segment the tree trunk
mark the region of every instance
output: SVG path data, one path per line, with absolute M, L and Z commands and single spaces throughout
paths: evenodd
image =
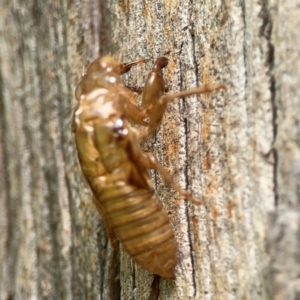
M 180 1 L 172 0 L 144 1 L 65 1 L 1 0 L 0 23 L 0 179 L 0 299 L 150 299 L 300 299 L 300 208 L 300 90 L 297 85 L 300 80 L 299 34 L 300 22 L 300 0 L 222 1 Z M 112 249 L 107 240 L 105 229 L 92 201 L 91 192 L 82 175 L 78 161 L 70 123 L 72 108 L 76 102 L 74 94 L 83 66 L 102 54 L 110 54 L 127 62 L 144 57 L 150 61 L 133 69 L 123 77 L 127 85 L 141 87 L 156 57 L 166 55 L 170 62 L 164 73 L 169 91 L 188 89 L 206 83 L 224 83 L 226 91 L 177 100 L 169 104 L 163 123 L 156 133 L 141 144 L 142 150 L 154 152 L 161 163 L 181 185 L 203 201 L 203 205 L 196 206 L 182 199 L 155 173 L 151 173 L 156 192 L 170 216 L 179 246 L 175 281 L 154 276 L 134 263 L 126 253 Z

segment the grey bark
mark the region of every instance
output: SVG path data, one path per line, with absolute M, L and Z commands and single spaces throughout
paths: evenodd
M 0 21 L 0 206 L 0 299 L 276 299 L 300 299 L 300 293 L 300 195 L 300 94 L 297 83 L 300 79 L 299 37 L 300 19 L 300 0 L 224 1 L 187 1 L 183 0 L 135 1 L 40 1 L 1 0 Z M 169 170 L 179 183 L 203 201 L 202 207 L 183 201 L 157 174 L 152 173 L 156 191 L 170 215 L 179 245 L 177 279 L 173 281 L 153 276 L 133 262 L 125 252 L 112 250 L 106 238 L 105 229 L 92 202 L 90 191 L 82 176 L 78 162 L 70 124 L 72 108 L 75 104 L 74 91 L 83 67 L 98 56 L 109 53 L 117 58 L 121 53 L 124 61 L 130 61 L 143 57 L 149 58 L 150 62 L 131 71 L 124 79 L 127 84 L 141 88 L 155 58 L 165 54 L 171 60 L 164 73 L 170 91 L 186 89 L 206 83 L 224 83 L 227 91 L 175 101 L 169 105 L 162 125 L 155 135 L 140 145 L 144 150 L 153 151 L 165 168 Z

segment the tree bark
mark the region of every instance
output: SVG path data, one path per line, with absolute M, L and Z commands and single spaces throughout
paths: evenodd
M 0 299 L 173 299 L 299 299 L 300 295 L 300 195 L 300 90 L 297 85 L 300 79 L 299 35 L 300 21 L 300 0 L 200 1 L 163 0 L 153 1 L 78 1 L 16 1 L 1 0 L 0 21 L 0 193 Z M 226 91 L 177 100 L 169 104 L 163 123 L 156 133 L 141 144 L 142 150 L 154 152 L 161 163 L 181 185 L 203 201 L 203 205 L 196 206 L 182 199 L 155 173 L 151 173 L 156 192 L 170 216 L 179 246 L 175 281 L 154 276 L 134 263 L 126 253 L 112 249 L 107 240 L 105 229 L 92 201 L 91 193 L 81 173 L 70 124 L 72 109 L 76 102 L 74 92 L 84 66 L 100 55 L 110 54 L 127 62 L 144 57 L 150 61 L 124 75 L 124 81 L 131 86 L 141 87 L 156 57 L 166 55 L 170 62 L 164 72 L 169 92 L 187 89 L 207 83 L 224 83 Z

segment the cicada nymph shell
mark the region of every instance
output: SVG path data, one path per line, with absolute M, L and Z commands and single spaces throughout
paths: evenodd
M 91 63 L 78 86 L 75 93 L 79 102 L 74 110 L 73 119 L 73 128 L 79 159 L 83 173 L 94 194 L 94 202 L 105 224 L 112 246 L 117 248 L 119 240 L 125 249 L 131 256 L 134 261 L 154 274 L 167 278 L 175 279 L 175 268 L 177 261 L 177 243 L 167 214 L 164 210 L 160 201 L 155 195 L 149 176 L 149 169 L 156 169 L 174 189 L 178 191 L 181 195 L 194 203 L 200 203 L 190 194 L 173 181 L 172 177 L 161 167 L 152 153 L 145 153 L 140 150 L 139 141 L 145 137 L 153 133 L 160 124 L 167 104 L 173 99 L 208 92 L 223 88 L 222 84 L 202 87 L 177 93 L 165 93 L 162 69 L 168 65 L 168 58 L 162 57 L 157 59 L 145 83 L 143 91 L 142 106 L 136 106 L 131 101 L 134 94 L 126 87 L 121 79 L 122 74 L 129 71 L 133 66 L 144 63 L 144 59 L 130 63 L 119 63 L 109 56 L 105 56 L 97 59 Z M 138 129 L 131 126 L 128 119 L 140 125 Z

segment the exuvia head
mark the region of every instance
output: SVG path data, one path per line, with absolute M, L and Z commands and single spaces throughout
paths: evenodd
M 75 97 L 79 100 L 82 95 L 87 94 L 94 90 L 98 88 L 112 89 L 121 86 L 123 87 L 123 83 L 120 77 L 119 78 L 120 72 L 120 64 L 116 62 L 114 58 L 109 56 L 103 56 L 105 57 L 100 57 L 91 63 L 82 77 L 81 81 L 78 85 L 75 92 Z
M 95 72 L 101 72 L 105 71 L 110 72 L 114 72 L 118 73 L 118 69 L 120 64 L 116 62 L 116 61 L 113 57 L 109 56 L 102 56 L 104 57 L 100 57 L 92 62 L 87 69 L 86 74 L 89 74 Z

